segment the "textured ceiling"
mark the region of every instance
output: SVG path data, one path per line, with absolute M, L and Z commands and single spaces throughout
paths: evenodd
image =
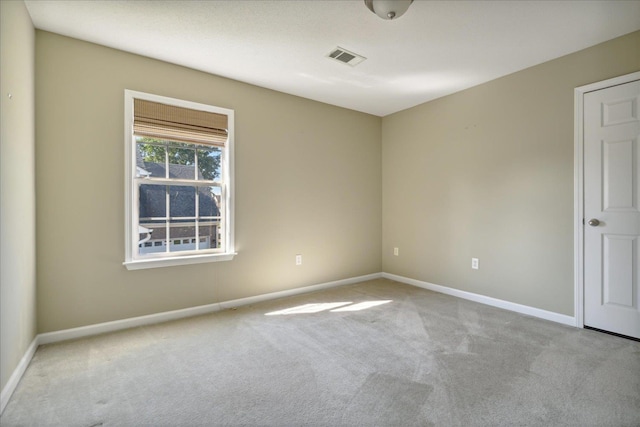
M 25 1 L 36 28 L 123 50 L 310 99 L 382 116 L 476 85 L 640 29 L 640 1 L 414 1 L 406 14 L 394 21 L 382 20 L 368 10 L 362 0 L 236 1 L 47 1 Z M 354 68 L 325 57 L 336 45 L 368 58 Z

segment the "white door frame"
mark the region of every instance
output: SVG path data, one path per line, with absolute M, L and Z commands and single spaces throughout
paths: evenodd
M 640 71 L 629 74 L 579 87 L 574 89 L 574 207 L 574 312 L 576 327 L 583 328 L 584 324 L 584 200 L 584 121 L 584 113 L 583 109 L 585 93 L 623 84 L 640 79 Z

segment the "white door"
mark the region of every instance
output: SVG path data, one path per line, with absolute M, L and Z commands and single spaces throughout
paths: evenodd
M 639 110 L 640 104 L 640 79 L 632 82 L 587 93 L 584 97 L 584 210 L 585 214 L 584 245 L 584 325 L 633 337 L 640 338 L 640 208 L 640 148 L 639 144 L 640 130 Z

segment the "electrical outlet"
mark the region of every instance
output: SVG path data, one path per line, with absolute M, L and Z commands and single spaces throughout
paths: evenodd
M 479 259 L 477 258 L 472 258 L 472 262 L 471 267 L 473 269 L 479 269 Z
M 299 254 L 297 256 L 296 254 L 295 261 L 296 265 L 302 265 L 302 256 L 303 255 Z
M 394 256 L 399 256 L 399 249 L 398 247 L 394 247 L 393 252 Z

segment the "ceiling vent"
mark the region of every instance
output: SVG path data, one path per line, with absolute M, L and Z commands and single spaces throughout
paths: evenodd
M 352 52 L 346 50 L 340 47 L 336 47 L 335 49 L 330 52 L 327 56 L 328 57 L 342 63 L 352 66 L 354 66 L 364 61 L 366 58 L 362 56 Z

